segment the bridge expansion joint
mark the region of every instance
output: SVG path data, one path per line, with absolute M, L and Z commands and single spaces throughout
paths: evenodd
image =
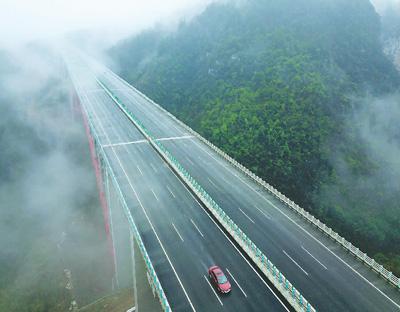
M 98 83 L 148 141 L 150 144 L 165 161 L 192 192 L 200 199 L 203 204 L 249 257 L 254 263 L 294 309 L 299 312 L 314 312 L 316 310 L 302 295 L 294 286 L 261 251 L 247 236 L 239 227 L 222 209 L 203 188 L 186 170 L 170 152 L 152 135 L 138 118 L 129 110 L 127 106 L 123 103 L 101 81 L 97 79 Z

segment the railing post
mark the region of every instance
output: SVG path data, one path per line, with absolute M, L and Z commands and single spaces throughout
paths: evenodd
M 109 214 L 110 231 L 112 244 L 113 252 L 114 271 L 114 277 L 117 290 L 119 287 L 119 275 L 117 258 L 115 244 L 115 237 L 113 219 L 113 208 L 110 190 L 110 178 L 109 173 L 106 167 L 104 165 L 101 170 L 105 172 L 105 184 L 107 205 Z
M 135 248 L 134 235 L 130 229 L 130 246 L 131 250 L 132 266 L 133 287 L 134 289 L 134 297 L 135 311 L 138 312 L 139 310 L 137 290 L 137 286 L 136 267 Z

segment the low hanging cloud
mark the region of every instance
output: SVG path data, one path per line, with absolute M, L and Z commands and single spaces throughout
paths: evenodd
M 376 9 L 378 13 L 382 14 L 388 9 L 395 9 L 399 11 L 400 13 L 400 0 L 371 0 L 371 2 L 374 6 Z
M 83 30 L 95 32 L 106 41 L 118 40 L 122 37 L 149 27 L 156 23 L 178 20 L 183 17 L 193 15 L 214 0 L 167 0 L 163 1 L 155 0 L 140 1 L 136 0 L 128 1 L 124 0 L 104 1 L 89 0 L 85 1 L 73 0 L 39 0 L 35 1 L 13 0 L 2 0 L 0 15 L 0 46 L 15 46 L 25 42 L 40 39 L 55 39 L 66 33 Z

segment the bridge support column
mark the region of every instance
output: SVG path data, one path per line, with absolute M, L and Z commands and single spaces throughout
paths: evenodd
M 158 288 L 159 294 L 162 299 L 163 305 L 161 305 L 153 285 L 153 280 L 147 270 L 145 259 L 149 262 L 149 257 L 145 251 L 143 254 L 137 242 L 139 241 L 141 247 L 143 243 L 141 237 L 136 237 L 134 233 L 138 233 L 131 214 L 137 207 L 128 205 L 110 165 L 107 155 L 100 143 L 99 137 L 90 119 L 88 119 L 84 106 L 82 104 L 82 115 L 89 144 L 91 157 L 95 170 L 101 205 L 103 211 L 107 241 L 113 263 L 114 274 L 113 285 L 117 288 L 128 288 L 132 287 L 131 273 L 133 277 L 133 287 L 136 309 L 138 311 L 138 303 L 140 300 L 140 311 L 144 311 L 155 312 L 163 310 L 162 306 L 169 307 L 168 302 L 161 287 Z M 151 270 L 154 265 L 148 263 L 146 263 Z M 158 279 L 154 277 L 158 284 Z M 131 257 L 132 263 L 129 263 Z
M 140 312 L 152 312 L 163 311 L 160 304 L 149 274 L 146 268 L 144 260 L 142 256 L 139 248 L 136 242 L 132 232 L 130 233 L 131 241 L 131 249 L 133 284 L 134 297 L 135 299 L 136 312 L 140 310 Z
M 130 275 L 131 271 L 130 260 L 130 233 L 128 221 L 124 213 L 122 203 L 112 183 L 110 175 L 106 167 L 102 170 L 105 176 L 105 191 L 107 196 L 109 217 L 109 221 L 110 235 L 112 242 L 114 253 L 115 275 L 114 282 L 114 286 L 117 288 L 123 288 L 130 287 L 131 283 Z
M 134 296 L 135 310 L 137 312 L 139 311 L 139 303 L 137 293 L 137 285 L 136 266 L 136 260 L 135 255 L 137 251 L 134 249 L 136 249 L 134 237 L 132 232 L 130 230 L 130 246 L 131 250 L 132 266 L 133 287 Z
M 104 172 L 104 178 L 103 180 L 105 184 L 105 190 L 106 196 L 109 215 L 110 236 L 112 241 L 113 251 L 114 273 L 113 281 L 112 282 L 112 286 L 113 290 L 119 288 L 119 276 L 118 263 L 116 258 L 115 241 L 115 237 L 113 219 L 114 202 L 111 200 L 110 185 L 111 184 L 110 177 L 108 170 L 103 168 L 102 172 Z

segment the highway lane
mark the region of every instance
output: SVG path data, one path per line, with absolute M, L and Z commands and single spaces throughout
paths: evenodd
M 140 204 L 132 190 L 124 194 L 125 201 L 128 203 L 130 209 L 135 212 L 134 219 L 153 265 L 162 284 L 164 290 L 169 289 L 169 300 L 171 305 L 178 311 L 191 311 L 190 306 L 172 269 L 165 254 L 160 247 L 156 236 L 145 216 L 140 208 Z M 89 96 L 91 92 L 86 94 L 84 89 L 78 88 L 81 85 L 86 88 L 88 79 L 78 66 L 70 71 L 77 74 L 75 78 L 81 83 L 76 83 L 77 87 L 77 91 L 80 96 L 81 103 L 90 113 L 88 117 L 94 124 L 99 134 L 100 140 L 104 145 L 108 145 L 112 143 L 111 139 L 113 135 L 108 136 L 108 134 L 104 129 L 116 126 L 110 115 L 105 119 L 97 115 L 97 109 L 95 112 L 92 108 L 93 105 Z M 118 162 L 113 169 L 121 189 L 129 189 L 130 184 L 128 178 L 121 169 Z M 112 158 L 116 159 L 113 151 L 114 147 L 110 147 L 108 151 L 112 153 Z M 115 142 L 120 142 L 117 136 Z M 137 131 L 135 128 L 132 129 Z
M 221 164 L 221 158 L 196 139 L 176 141 L 165 141 L 166 146 L 236 222 L 242 227 L 249 236 L 289 278 L 317 308 L 328 311 L 348 310 L 355 311 L 399 311 L 399 299 L 397 292 L 345 252 L 337 245 L 324 237 L 298 217 L 271 195 L 258 187 L 255 183 L 227 164 Z M 182 135 L 186 132 L 171 119 L 125 86 L 116 78 L 106 73 L 107 81 L 121 100 L 137 115 L 151 132 L 159 137 Z M 322 241 L 326 248 L 316 240 Z M 331 251 L 339 256 L 332 255 Z M 296 225 L 291 219 L 300 225 Z M 356 268 L 356 272 L 350 268 Z
M 241 311 L 256 311 L 262 308 L 269 308 L 278 311 L 285 310 L 282 306 L 251 267 L 213 222 L 161 159 L 147 143 L 109 146 L 110 144 L 123 141 L 122 137 L 132 129 L 133 125 L 125 122 L 120 118 L 116 118 L 118 111 L 114 111 L 115 107 L 109 103 L 110 99 L 100 92 L 94 92 L 86 95 L 89 99 L 92 115 L 96 116 L 96 125 L 104 135 L 106 148 L 121 184 L 124 194 L 130 194 L 127 199 L 139 228 L 148 221 L 150 228 L 146 227 L 143 233 L 146 246 L 150 246 L 150 250 L 160 249 L 151 232 L 156 233 L 171 261 L 174 265 L 194 307 L 199 311 L 218 310 Z M 213 290 L 208 283 L 208 279 L 204 278 L 208 266 L 214 263 L 221 264 L 231 277 L 233 287 L 233 293 L 226 297 L 216 296 Z M 169 287 L 165 289 L 169 298 L 175 298 L 175 291 L 180 287 Z M 180 303 L 174 305 L 174 310 L 187 310 L 187 304 Z M 111 142 L 107 136 L 110 131 L 114 133 L 115 142 Z M 155 268 L 157 266 L 158 252 Z
M 254 284 L 258 287 L 262 286 L 251 280 L 246 272 L 242 272 L 242 268 L 243 264 L 237 259 L 224 259 L 212 261 L 204 261 L 203 257 L 211 257 L 207 249 L 215 250 L 223 253 L 212 258 L 218 258 L 225 254 L 226 247 L 222 246 L 218 246 L 217 242 L 224 241 L 223 237 L 218 238 L 218 234 L 208 230 L 214 226 L 208 223 L 203 227 L 207 234 L 211 232 L 211 236 L 218 239 L 214 242 L 207 241 L 199 243 L 200 241 L 193 239 L 199 237 L 194 233 L 199 231 L 192 225 L 204 223 L 199 216 L 187 216 L 186 220 L 182 220 L 184 214 L 187 214 L 188 207 L 199 206 L 194 203 L 188 203 L 190 196 L 183 187 L 178 188 L 173 184 L 180 183 L 175 176 L 172 175 L 169 170 L 148 144 L 144 144 L 140 151 L 137 146 L 127 146 L 125 145 L 116 147 L 117 153 L 120 157 L 122 164 L 131 164 L 126 166 L 127 175 L 136 177 L 137 183 L 131 182 L 139 195 L 139 197 L 145 197 L 142 201 L 144 206 L 147 199 L 149 201 L 146 207 L 149 217 L 161 233 L 170 233 L 164 236 L 166 241 L 164 243 L 169 254 L 174 263 L 189 263 L 186 274 L 189 276 L 194 274 L 195 270 L 193 265 L 197 258 L 200 262 L 197 272 L 204 275 L 208 266 L 212 263 L 216 261 L 220 263 L 232 263 L 232 266 L 240 265 L 238 268 L 234 267 L 230 270 L 236 270 L 239 277 L 244 274 L 246 278 L 244 282 Z M 236 301 L 237 297 L 232 296 L 228 302 L 233 304 L 222 303 L 230 310 L 255 310 L 260 307 L 265 305 L 265 302 L 258 302 L 252 298 L 250 305 L 247 301 L 245 309 L 243 305 Z M 188 251 L 193 257 L 192 261 L 185 252 L 184 254 L 179 250 L 169 252 L 168 249 L 177 245 L 177 248 L 181 248 L 177 243 L 177 238 L 171 235 L 172 227 L 179 238 L 187 236 L 186 242 L 190 247 Z M 168 177 L 174 181 L 167 182 L 168 189 L 162 185 L 161 186 L 158 174 L 163 173 Z M 169 205 L 175 205 L 179 210 L 178 217 L 174 220 L 171 215 L 172 211 Z M 132 154 L 130 151 L 136 149 L 143 155 L 137 159 L 132 159 Z M 188 279 L 193 285 L 193 289 L 198 288 L 199 281 L 195 277 Z M 203 304 L 207 299 L 201 291 L 194 294 L 201 294 L 204 296 L 197 299 L 198 302 Z M 199 207 L 195 207 L 193 212 L 200 214 Z M 181 260 L 175 259 L 175 256 L 183 254 Z M 182 275 L 183 268 L 179 266 L 179 275 Z M 143 179 L 150 179 L 150 181 L 140 181 Z M 236 253 L 232 250 L 232 254 L 236 257 Z M 186 194 L 186 200 L 181 199 Z M 174 204 L 168 202 L 174 199 Z M 192 288 L 190 284 L 184 287 Z M 196 302 L 196 296 L 193 300 L 193 302 Z M 136 161 L 139 159 L 143 160 L 140 162 Z M 161 203 L 165 207 L 160 207 Z M 173 238 L 169 242 L 168 238 Z M 128 188 L 125 192 L 129 192 Z M 249 292 L 252 292 L 251 287 Z
M 203 160 L 189 162 L 188 157 L 182 156 L 176 158 L 186 167 L 191 166 L 191 173 L 244 231 L 248 234 L 257 245 L 262 247 L 271 259 L 295 285 L 301 289 L 306 297 L 318 308 L 328 311 L 348 310 L 353 311 L 394 311 L 398 309 L 392 302 L 383 296 L 374 288 L 338 259 L 331 254 L 315 240 L 281 213 L 282 204 L 261 190 L 253 183 L 252 187 L 255 191 L 239 182 L 238 178 L 216 164 L 207 153 L 201 154 L 200 149 L 191 140 L 178 143 L 172 142 L 165 142 L 168 149 L 175 155 L 185 155 L 188 149 Z M 339 247 L 309 226 L 307 231 L 329 246 L 333 247 L 336 252 L 349 263 L 361 269 L 375 283 L 380 283 L 387 293 L 395 299 L 398 295 L 391 286 L 387 287 L 376 275 L 369 272 Z M 302 220 L 286 208 L 285 214 L 298 223 L 303 224 Z M 242 176 L 243 181 L 251 186 L 251 181 Z M 325 308 L 326 302 L 330 302 L 329 306 Z M 276 209 L 271 204 L 280 208 Z M 319 293 L 314 293 L 317 288 Z M 234 174 L 240 175 L 238 171 Z

